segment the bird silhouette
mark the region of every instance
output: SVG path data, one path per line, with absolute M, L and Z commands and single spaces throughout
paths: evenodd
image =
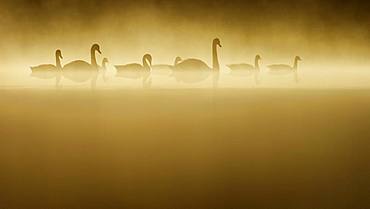
M 174 68 L 173 75 L 178 82 L 191 83 L 195 83 L 200 82 L 208 78 L 210 74 L 213 74 L 213 85 L 216 86 L 218 81 L 220 67 L 218 57 L 218 50 L 217 52 L 218 47 L 222 47 L 220 40 L 221 39 L 215 38 L 212 43 L 212 67 L 209 67 L 204 61 L 197 59 L 192 58 L 184 60 L 178 63 Z
M 299 61 L 303 60 L 298 56 L 296 56 L 294 60 L 294 62 L 293 66 L 292 66 L 285 64 L 278 64 L 268 65 L 267 67 L 269 68 L 270 72 L 283 73 L 291 72 L 296 71 L 297 71 L 298 67 L 298 61 Z
M 31 76 L 34 77 L 42 79 L 49 79 L 56 78 L 56 86 L 60 86 L 59 85 L 61 78 L 62 65 L 61 64 L 61 59 L 63 59 L 62 53 L 60 49 L 57 49 L 55 53 L 56 64 L 55 65 L 51 64 L 44 64 L 32 67 L 31 68 L 31 72 L 32 70 Z
M 303 60 L 298 56 L 297 55 L 294 59 L 294 61 L 293 66 L 292 66 L 285 64 L 278 64 L 270 65 L 266 66 L 269 68 L 269 73 L 275 75 L 282 75 L 287 74 L 294 73 L 296 83 L 297 81 L 298 83 L 298 72 L 297 74 L 298 66 L 298 61 L 299 61 Z
M 123 65 L 115 65 L 116 71 L 117 71 L 116 76 L 116 77 L 120 77 L 133 79 L 137 79 L 142 78 L 143 86 L 146 87 L 150 87 L 151 85 L 151 81 L 150 77 L 152 61 L 152 56 L 149 54 L 145 54 L 142 59 L 142 64 L 134 63 Z
M 65 65 L 62 70 L 63 72 L 63 76 L 69 80 L 80 83 L 85 82 L 91 80 L 91 85 L 94 89 L 96 86 L 96 82 L 98 74 L 99 68 L 96 58 L 96 53 L 97 51 L 100 55 L 101 53 L 100 47 L 98 44 L 94 44 L 91 48 L 90 52 L 91 62 L 91 63 L 81 60 L 77 60 Z
M 260 71 L 260 67 L 259 62 L 261 60 L 261 56 L 260 55 L 256 55 L 254 65 L 244 63 L 238 64 L 231 64 L 226 66 L 231 70 L 231 75 L 234 76 L 247 76 L 254 75 L 255 83 L 257 84 L 259 83 L 259 79 L 258 79 Z

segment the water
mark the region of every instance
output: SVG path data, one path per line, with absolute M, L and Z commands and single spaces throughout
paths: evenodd
M 370 73 L 363 69 L 334 71 L 328 70 L 305 70 L 300 73 L 300 80 L 297 84 L 291 75 L 274 77 L 262 72 L 261 83 L 257 85 L 252 77 L 231 77 L 225 69 L 221 72 L 217 90 L 212 87 L 212 77 L 195 84 L 179 83 L 168 77 L 154 76 L 151 89 L 143 89 L 141 80 L 117 79 L 110 71 L 108 81 L 98 80 L 96 90 L 91 90 L 90 82 L 78 83 L 62 80 L 62 88 L 55 88 L 55 81 L 30 78 L 28 72 L 18 71 L 1 71 L 0 110 L 0 208 L 12 209 L 109 208 L 152 209 L 175 208 L 336 208 L 370 208 L 368 198 L 370 191 L 369 170 L 370 108 Z

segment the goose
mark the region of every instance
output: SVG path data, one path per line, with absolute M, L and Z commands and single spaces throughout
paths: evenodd
M 212 44 L 212 68 L 207 65 L 204 61 L 197 59 L 192 58 L 184 60 L 175 65 L 174 68 L 173 75 L 178 82 L 183 81 L 181 82 L 190 83 L 196 83 L 205 80 L 211 73 L 212 72 L 216 72 L 214 77 L 213 82 L 214 86 L 215 86 L 219 76 L 218 73 L 220 69 L 220 65 L 219 64 L 217 48 L 222 46 L 220 42 L 220 39 L 216 38 L 214 38 Z
M 303 60 L 298 56 L 296 56 L 294 60 L 294 62 L 293 66 L 288 65 L 284 64 L 279 64 L 269 65 L 267 66 L 269 69 L 271 73 L 283 74 L 286 73 L 293 72 L 297 71 L 298 65 L 298 61 L 299 61 Z
M 38 66 L 30 67 L 32 72 L 30 76 L 35 77 L 43 79 L 48 79 L 56 77 L 59 71 L 60 72 L 62 70 L 61 61 L 62 58 L 63 60 L 63 57 L 60 49 L 59 49 L 55 51 L 56 65 L 50 64 L 43 64 Z
M 149 54 L 145 54 L 142 59 L 142 65 L 137 63 L 128 64 L 124 65 L 115 65 L 115 66 L 117 73 L 116 72 L 116 77 L 121 77 L 133 79 L 137 79 L 142 78 L 143 80 L 143 87 L 147 87 L 151 85 L 151 79 L 149 79 L 151 70 L 152 60 L 152 56 Z
M 152 72 L 153 74 L 162 75 L 170 75 L 172 72 L 174 68 L 177 64 L 181 62 L 181 57 L 176 57 L 173 65 L 160 64 L 156 65 L 152 65 Z
M 96 53 L 97 51 L 100 55 L 101 54 L 100 47 L 98 44 L 94 44 L 91 48 L 90 54 L 91 58 L 91 63 L 81 60 L 77 60 L 65 65 L 62 70 L 63 72 L 63 76 L 70 80 L 71 80 L 75 82 L 84 82 L 89 80 L 93 77 L 95 77 L 99 69 L 99 67 L 96 60 Z

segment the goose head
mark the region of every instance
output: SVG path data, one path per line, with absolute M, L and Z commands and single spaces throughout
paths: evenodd
M 299 61 L 303 61 L 302 60 L 300 56 L 296 56 L 295 59 L 295 60 Z
M 215 38 L 213 41 L 213 45 L 216 46 L 222 47 L 221 43 L 219 38 Z
M 91 51 L 94 51 L 95 53 L 95 51 L 99 53 L 100 55 L 101 53 L 100 46 L 98 44 L 94 44 L 91 49 Z

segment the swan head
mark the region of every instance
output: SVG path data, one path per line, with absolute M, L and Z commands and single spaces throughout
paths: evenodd
M 97 51 L 100 55 L 101 53 L 100 46 L 98 44 L 94 44 L 91 49 L 93 51 Z
M 152 56 L 150 54 L 146 54 L 143 56 L 143 60 L 144 64 L 146 61 L 149 65 L 150 67 L 152 64 Z
M 55 52 L 56 56 L 57 57 L 63 59 L 62 53 L 60 49 L 56 50 L 56 54 Z
M 213 45 L 218 45 L 216 46 L 222 47 L 221 43 L 219 38 L 217 38 L 213 40 Z
M 256 55 L 255 59 L 257 60 L 261 60 L 262 59 L 260 55 Z
M 300 56 L 296 56 L 295 59 L 295 60 L 299 61 L 303 61 L 302 60 Z

